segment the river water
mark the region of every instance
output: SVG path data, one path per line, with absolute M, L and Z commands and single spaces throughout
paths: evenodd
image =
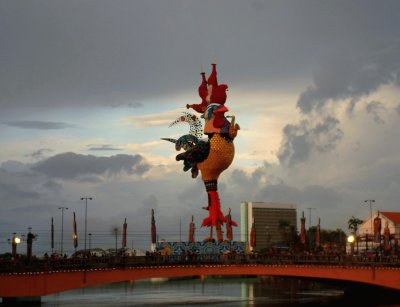
M 170 280 L 158 279 L 119 283 L 76 290 L 42 297 L 42 306 L 48 307 L 53 306 L 66 306 L 70 307 L 79 306 L 194 306 L 227 306 L 231 307 L 258 306 L 339 306 L 359 305 L 361 298 L 345 296 L 344 289 L 329 285 L 316 282 L 295 279 L 267 277 L 263 278 L 250 277 L 232 278 L 226 278 L 208 277 L 203 280 L 199 278 L 177 279 Z M 366 306 L 399 306 L 396 302 L 386 303 L 382 301 L 378 303 L 362 304 Z

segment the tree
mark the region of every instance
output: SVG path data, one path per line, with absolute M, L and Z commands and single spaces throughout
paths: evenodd
M 354 233 L 355 234 L 356 234 L 358 230 L 358 226 L 362 224 L 363 222 L 363 220 L 361 220 L 352 216 L 348 221 L 348 229 L 352 230 Z
M 290 223 L 286 220 L 279 220 L 278 228 L 281 234 L 282 242 L 288 246 L 290 245 L 290 235 L 291 237 L 290 228 Z
M 363 221 L 353 216 L 348 220 L 348 228 L 353 231 L 354 234 L 356 238 L 356 243 L 357 253 L 358 251 L 358 243 L 357 236 L 358 226 L 362 224 L 363 222 Z

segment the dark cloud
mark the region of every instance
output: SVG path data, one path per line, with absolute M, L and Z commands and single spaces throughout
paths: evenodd
M 105 144 L 99 145 L 93 144 L 91 145 L 87 145 L 89 151 L 119 151 L 122 149 L 112 146 L 114 145 Z
M 362 50 L 357 54 L 345 54 L 341 53 L 333 55 L 321 64 L 319 71 L 313 76 L 314 84 L 310 86 L 302 92 L 298 100 L 297 105 L 302 113 L 308 114 L 314 111 L 319 111 L 331 100 L 352 99 L 353 104 L 360 96 L 367 95 L 376 90 L 379 86 L 393 82 L 399 85 L 400 60 L 399 62 L 400 46 L 398 42 L 392 41 L 390 47 L 386 46 L 376 46 L 371 50 Z
M 43 187 L 52 191 L 57 192 L 61 192 L 63 185 L 53 180 L 49 180 L 43 184 Z
M 9 126 L 27 129 L 49 130 L 58 129 L 64 129 L 73 127 L 74 126 L 66 123 L 59 122 L 41 121 L 13 121 L 11 122 L 6 122 L 5 124 Z
M 159 207 L 159 202 L 156 196 L 152 194 L 148 196 L 141 201 L 141 206 L 136 209 L 136 211 L 135 211 L 138 216 L 149 216 L 148 222 L 149 221 L 150 222 L 151 213 L 151 209 L 154 209 L 156 212 Z
M 141 175 L 148 171 L 150 167 L 140 155 L 129 155 L 121 154 L 109 157 L 97 157 L 90 155 L 81 155 L 70 152 L 61 154 L 51 157 L 32 166 L 32 169 L 45 174 L 51 178 L 72 179 L 77 179 L 81 177 L 96 175 L 115 175 L 125 171 L 128 174 L 134 174 Z
M 26 171 L 28 168 L 25 164 L 18 161 L 10 160 L 9 160 L 0 164 L 0 170 L 4 170 L 5 172 L 12 173 L 20 173 Z
M 292 203 L 297 204 L 303 203 L 304 199 L 304 195 L 303 195 L 302 191 L 294 187 L 289 186 L 283 183 L 282 184 L 272 185 L 266 185 L 257 193 L 256 200 L 260 201 L 273 202 Z
M 40 195 L 38 192 L 32 190 L 28 190 L 22 189 L 18 184 L 8 183 L 4 181 L 0 182 L 0 196 L 3 202 L 11 202 L 11 203 L 15 202 L 16 197 L 20 200 L 22 199 L 29 200 L 34 199 L 38 199 Z
M 328 116 L 317 123 L 313 125 L 310 121 L 306 120 L 301 121 L 299 124 L 289 124 L 284 127 L 283 132 L 283 141 L 278 153 L 278 158 L 282 165 L 294 165 L 306 161 L 314 151 L 323 152 L 328 152 L 333 150 L 342 137 L 343 133 L 339 126 L 340 122 L 335 118 Z
M 233 84 L 243 83 L 252 84 L 257 80 L 262 82 L 301 76 L 315 68 L 315 59 L 324 54 L 344 49 L 350 54 L 385 44 L 388 38 L 397 37 L 399 23 L 397 14 L 400 4 L 395 1 L 387 1 L 384 6 L 373 1 L 267 1 L 253 1 L 249 3 L 235 0 L 198 2 L 162 1 L 140 2 L 120 1 L 116 4 L 100 0 L 95 2 L 46 1 L 34 2 L 4 1 L 0 2 L 0 36 L 2 43 L 0 86 L 0 105 L 9 107 L 28 106 L 76 106 L 95 105 L 140 107 L 144 98 L 165 96 L 193 87 L 193 79 L 197 77 L 201 63 L 205 66 L 216 59 L 221 66 L 221 78 L 224 71 Z M 337 97 L 336 90 L 352 85 L 347 91 L 351 94 L 363 92 L 364 85 L 352 82 L 357 64 L 372 63 L 368 60 L 356 62 L 344 59 L 328 67 L 335 70 L 333 78 L 324 78 L 324 73 L 318 74 L 315 84 L 305 95 L 299 104 L 305 113 L 321 100 L 331 96 Z M 357 71 L 364 74 L 363 78 L 366 84 L 370 69 L 361 65 Z M 379 75 L 372 70 L 371 80 Z M 341 72 L 342 83 L 335 72 Z M 388 64 L 396 64 L 388 57 Z M 387 67 L 378 66 L 376 72 Z M 341 71 L 335 66 L 341 63 Z
M 22 201 L 27 201 L 36 200 L 40 198 L 40 193 L 36 191 L 34 187 L 31 183 L 32 176 L 28 173 L 24 172 L 11 173 L 0 169 L 0 198 L 4 204 L 8 204 L 7 205 L 19 203 Z
M 41 148 L 27 155 L 24 156 L 29 157 L 36 160 L 40 160 L 44 158 L 45 154 L 48 153 L 52 152 L 53 150 L 46 148 Z
M 385 122 L 383 118 L 382 117 L 382 113 L 386 111 L 386 109 L 384 105 L 380 102 L 376 101 L 372 101 L 367 104 L 365 109 L 367 113 L 372 115 L 373 117 L 374 122 L 378 124 L 384 124 Z

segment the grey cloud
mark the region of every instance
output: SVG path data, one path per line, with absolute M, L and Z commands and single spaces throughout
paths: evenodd
M 352 99 L 354 103 L 361 95 L 367 95 L 376 90 L 379 86 L 393 82 L 398 84 L 399 80 L 400 64 L 399 59 L 400 47 L 398 42 L 392 41 L 391 47 L 383 46 L 374 46 L 375 48 L 371 50 L 363 50 L 356 54 L 337 54 L 322 62 L 319 71 L 314 75 L 313 84 L 300 94 L 297 104 L 302 113 L 308 114 L 314 111 L 318 111 L 324 107 L 329 100 Z
M 320 207 L 332 207 L 334 208 L 339 206 L 343 201 L 342 197 L 339 192 L 332 188 L 315 185 L 311 185 L 304 188 L 303 193 L 303 201 L 311 206 Z
M 63 185 L 53 180 L 49 180 L 43 184 L 43 188 L 44 186 L 45 188 L 55 192 L 59 192 L 63 190 L 62 189 Z
M 74 126 L 66 123 L 59 122 L 41 121 L 13 121 L 11 122 L 6 122 L 5 124 L 9 126 L 27 129 L 49 130 L 58 129 L 64 129 L 73 127 Z
M 400 115 L 400 103 L 395 109 L 398 114 Z
M 0 198 L 3 203 L 7 204 L 11 204 L 18 203 L 22 201 L 29 201 L 39 199 L 40 194 L 35 190 L 31 180 L 32 178 L 30 174 L 22 172 L 14 173 L 7 172 L 1 169 L 0 170 Z
M 61 154 L 51 157 L 32 166 L 33 170 L 43 173 L 52 178 L 73 179 L 77 179 L 82 176 L 101 175 L 115 175 L 121 172 L 125 172 L 129 174 L 136 174 L 141 175 L 148 171 L 150 167 L 140 155 L 127 155 L 121 154 L 109 157 L 97 157 L 90 155 L 82 155 L 70 152 Z
M 282 184 L 272 185 L 267 185 L 259 191 L 255 199 L 259 201 L 264 201 L 289 203 L 302 204 L 304 197 L 302 191 L 294 187 L 289 186 L 283 183 Z
M 255 1 L 250 3 L 239 1 L 208 1 L 199 2 L 163 1 L 140 2 L 134 1 L 119 1 L 115 3 L 100 0 L 95 2 L 47 1 L 34 2 L 4 1 L 0 2 L 0 34 L 2 46 L 0 85 L 0 105 L 5 106 L 109 105 L 114 106 L 124 105 L 138 107 L 143 98 L 163 96 L 193 87 L 193 78 L 197 77 L 200 64 L 206 65 L 212 61 L 214 54 L 233 84 L 244 83 L 251 84 L 256 80 L 272 80 L 304 75 L 314 68 L 316 58 L 323 54 L 345 48 L 351 54 L 384 44 L 391 37 L 397 37 L 399 22 L 396 14 L 400 5 L 395 1 L 382 4 L 371 1 L 319 1 Z M 324 90 L 319 82 L 326 84 L 326 80 L 320 80 L 307 94 L 317 102 L 320 97 L 325 98 L 333 92 Z M 354 88 L 350 93 L 360 91 L 363 86 L 350 81 Z M 313 106 L 301 104 L 305 110 Z
M 90 145 L 87 145 L 89 151 L 119 151 L 122 150 L 118 148 L 113 146 L 114 145 L 105 144 L 99 145 L 94 144 Z
M 33 159 L 38 160 L 43 159 L 46 153 L 49 153 L 53 151 L 53 150 L 47 148 L 44 148 L 37 150 L 27 155 L 24 156 L 29 157 Z
M 25 164 L 18 161 L 10 160 L 9 160 L 0 164 L 0 171 L 3 170 L 6 172 L 11 173 L 20 173 L 26 171 L 28 168 Z
M 309 131 L 307 127 L 305 121 L 297 125 L 289 124 L 284 127 L 283 134 L 283 143 L 282 143 L 277 156 L 282 165 L 289 165 L 296 164 L 300 162 L 306 161 L 310 154 L 313 143 L 309 136 Z
M 154 195 L 150 195 L 148 196 L 142 200 L 141 205 L 140 207 L 135 210 L 137 211 L 135 211 L 138 216 L 149 216 L 148 222 L 149 221 L 150 222 L 151 213 L 151 209 L 154 209 L 156 212 L 159 207 L 159 202 L 156 196 Z
M 382 117 L 382 112 L 385 112 L 386 110 L 385 106 L 380 102 L 376 101 L 372 101 L 367 104 L 365 109 L 367 113 L 372 115 L 373 117 L 374 122 L 378 124 L 384 124 L 385 122 L 383 118 Z
M 327 116 L 313 126 L 308 120 L 304 120 L 297 124 L 289 124 L 284 127 L 283 132 L 283 141 L 278 153 L 278 157 L 282 165 L 294 165 L 306 161 L 310 156 L 313 151 L 324 152 L 328 152 L 334 150 L 337 144 L 343 136 L 343 133 L 339 127 L 340 122 L 335 117 Z

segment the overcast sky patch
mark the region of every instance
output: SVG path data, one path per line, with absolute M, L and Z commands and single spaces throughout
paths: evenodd
M 47 130 L 60 129 L 64 129 L 73 127 L 73 125 L 66 123 L 60 122 L 40 121 L 13 121 L 9 122 L 4 123 L 9 126 L 25 129 L 30 129 Z

